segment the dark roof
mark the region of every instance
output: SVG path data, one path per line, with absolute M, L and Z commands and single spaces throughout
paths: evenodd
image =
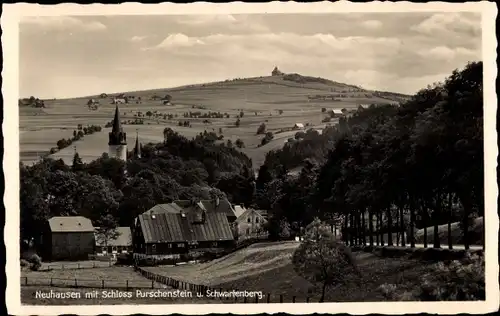
M 50 228 L 51 232 L 93 232 L 94 228 L 90 220 L 90 219 L 80 216 L 57 216 L 49 219 L 48 221 Z
M 108 246 L 131 246 L 132 244 L 132 236 L 130 227 L 117 227 L 116 231 L 120 234 L 119 235 L 116 239 L 112 240 L 108 240 L 107 245 Z M 95 227 L 94 236 L 95 236 L 96 246 L 104 246 L 104 240 L 98 236 L 97 231 L 99 227 Z
M 120 118 L 118 105 L 117 104 L 115 111 L 113 124 L 112 129 L 112 133 L 116 133 L 115 134 L 119 133 L 123 131 L 121 124 Z
M 231 204 L 228 200 L 224 198 L 225 199 L 219 199 L 219 204 L 214 200 L 202 200 L 197 203 L 200 207 L 210 213 L 214 212 L 217 213 L 223 213 L 227 216 L 231 216 L 236 217 L 235 211 Z M 173 202 L 183 208 L 190 207 L 192 202 L 188 200 L 178 200 Z
M 225 214 L 218 212 L 205 212 L 205 221 L 202 223 L 195 223 L 195 209 L 192 207 L 176 212 L 175 207 L 171 204 L 163 204 L 152 209 L 138 216 L 145 242 L 148 243 L 167 242 L 204 241 L 212 241 L 233 240 L 234 238 L 230 225 Z M 156 212 L 152 210 L 156 208 Z

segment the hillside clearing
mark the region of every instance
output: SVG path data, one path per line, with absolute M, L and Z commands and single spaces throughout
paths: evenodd
M 299 244 L 295 242 L 282 242 L 280 243 L 267 243 L 254 245 L 212 262 L 202 264 L 185 266 L 165 266 L 144 268 L 149 271 L 176 279 L 189 282 L 209 285 L 215 288 L 262 291 L 271 294 L 271 300 L 277 302 L 281 294 L 288 303 L 295 295 L 298 302 L 304 302 L 308 296 L 313 301 L 318 301 L 320 297 L 320 290 L 301 277 L 294 270 L 290 260 L 294 251 Z M 385 299 L 377 289 L 381 284 L 388 283 L 414 285 L 425 271 L 429 265 L 428 263 L 400 258 L 381 258 L 369 253 L 356 252 L 355 256 L 364 279 L 351 282 L 346 285 L 332 288 L 327 291 L 326 300 L 331 302 L 350 301 L 380 301 Z
M 296 123 L 309 123 L 311 127 L 323 125 L 321 121 L 328 114 L 320 112 L 322 108 L 356 108 L 360 104 L 391 102 L 370 91 L 360 90 L 348 85 L 334 82 L 315 82 L 299 83 L 284 80 L 279 77 L 258 77 L 167 89 L 161 89 L 124 93 L 135 97 L 130 103 L 120 105 L 121 121 L 134 121 L 138 112 L 146 113 L 148 111 L 175 116 L 171 119 L 141 117 L 145 124 L 123 126 L 128 135 L 130 151 L 138 129 L 142 143 L 163 141 L 163 128 L 169 127 L 190 139 L 204 130 L 219 133 L 219 127 L 223 129 L 224 141 L 242 139 L 245 144 L 243 150 L 253 161 L 255 169 L 261 165 L 267 152 L 272 149 L 279 149 L 292 133 L 280 135 L 264 147 L 257 147 L 263 135 L 256 135 L 257 127 L 264 121 L 269 131 L 275 132 L 283 128 L 290 128 Z M 78 124 L 85 126 L 91 124 L 103 126 L 112 119 L 115 105 L 111 104 L 111 96 L 104 98 L 90 96 L 81 98 L 45 100 L 45 109 L 20 106 L 20 159 L 25 163 L 32 163 L 55 146 L 58 139 L 71 137 Z M 89 135 L 51 156 L 57 159 L 61 158 L 69 165 L 74 152 L 74 146 L 85 163 L 97 158 L 107 151 L 107 137 L 109 130 L 104 128 L 101 132 Z M 204 124 L 202 118 L 184 118 L 183 114 L 190 111 L 205 113 L 209 111 L 229 114 L 229 118 L 209 118 L 210 124 Z M 335 100 L 316 100 L 309 97 L 342 93 L 342 97 Z M 152 100 L 153 95 L 161 98 L 169 93 L 173 99 L 174 106 L 164 105 L 162 100 Z M 88 109 L 87 102 L 91 97 L 100 101 L 99 110 L 92 111 Z M 177 122 L 187 120 L 193 124 L 191 128 L 180 128 Z M 235 127 L 236 116 L 242 111 L 244 115 L 241 119 L 240 127 Z

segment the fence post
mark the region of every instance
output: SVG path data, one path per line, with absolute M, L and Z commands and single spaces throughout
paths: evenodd
M 75 277 L 75 287 L 77 288 L 78 287 L 77 280 Z
M 153 290 L 154 288 L 154 280 L 152 280 L 151 287 Z
M 268 293 L 267 296 L 267 303 L 270 303 L 270 293 Z
M 248 297 L 244 296 L 244 303 L 247 303 L 247 298 Z
M 308 296 L 306 299 L 306 303 L 309 303 L 310 298 Z
M 130 290 L 129 289 L 129 280 L 126 280 L 126 291 Z
M 259 296 L 256 295 L 255 298 L 255 303 L 259 303 Z
M 53 279 L 51 276 L 50 281 L 50 285 L 52 288 L 53 284 Z
M 283 296 L 284 295 L 280 294 L 280 303 L 283 303 Z
M 25 285 L 28 285 L 28 277 L 25 277 Z
M 295 303 L 296 299 L 296 296 L 293 296 L 292 299 L 292 303 Z
M 102 279 L 102 289 L 104 289 L 104 283 L 105 283 L 104 279 Z

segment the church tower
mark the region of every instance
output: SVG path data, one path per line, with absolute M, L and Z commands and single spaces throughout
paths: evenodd
M 141 145 L 139 139 L 138 132 L 137 130 L 135 146 L 133 152 L 134 157 L 137 158 L 141 158 Z
M 108 150 L 110 158 L 116 158 L 125 161 L 127 160 L 127 147 L 126 134 L 123 130 L 121 124 L 118 105 L 117 104 L 115 111 L 114 119 L 113 123 L 112 130 L 109 134 L 109 140 L 108 144 L 109 148 Z

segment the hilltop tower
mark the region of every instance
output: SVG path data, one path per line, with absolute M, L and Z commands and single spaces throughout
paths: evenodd
M 116 158 L 125 161 L 127 160 L 127 147 L 126 134 L 123 130 L 121 124 L 118 105 L 117 104 L 115 111 L 114 119 L 113 123 L 112 130 L 109 134 L 108 150 L 110 158 Z
M 137 130 L 135 146 L 133 152 L 134 157 L 137 158 L 141 158 L 141 145 L 139 139 L 138 132 Z

